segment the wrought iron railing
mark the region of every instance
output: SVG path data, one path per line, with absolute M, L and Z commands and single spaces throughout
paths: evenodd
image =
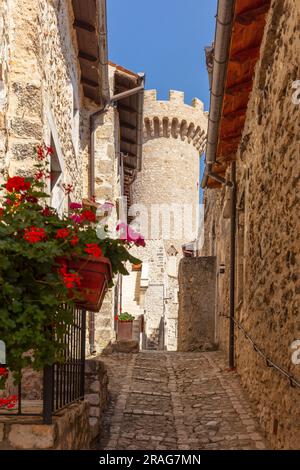
M 41 405 L 38 412 L 32 412 L 32 406 L 35 400 L 24 400 L 24 392 L 21 381 L 18 387 L 17 394 L 17 406 L 11 411 L 0 409 L 0 415 L 42 416 L 44 424 L 51 424 L 53 415 L 60 410 L 71 404 L 84 398 L 85 354 L 86 330 L 86 310 L 75 309 L 73 313 L 73 324 L 68 326 L 66 333 L 61 341 L 64 346 L 64 360 L 51 366 L 45 366 L 41 380 Z

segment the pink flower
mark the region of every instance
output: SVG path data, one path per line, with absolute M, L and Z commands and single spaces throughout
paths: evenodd
M 78 223 L 78 224 L 82 222 L 83 220 L 82 216 L 75 214 L 74 214 L 70 216 L 70 219 L 74 221 L 72 222 Z
M 114 206 L 115 205 L 111 202 L 107 201 L 105 203 L 100 206 L 101 210 L 105 212 L 107 211 L 111 211 Z
M 135 245 L 138 246 L 145 247 L 146 245 L 144 237 L 140 235 L 136 241 L 135 240 Z
M 128 226 L 124 223 L 120 223 L 116 226 L 116 230 L 119 231 L 123 229 L 126 229 L 127 227 Z
M 116 229 L 117 231 L 121 231 L 120 238 L 130 243 L 133 242 L 136 246 L 140 246 L 145 247 L 145 240 L 143 236 L 134 230 L 129 226 L 128 227 L 125 223 L 121 223 L 117 225 Z
M 82 204 L 74 202 L 72 203 L 70 203 L 70 209 L 77 210 L 75 209 L 80 209 L 82 208 Z

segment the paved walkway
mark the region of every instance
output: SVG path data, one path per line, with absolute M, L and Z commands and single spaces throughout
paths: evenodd
M 227 370 L 223 354 L 218 352 L 200 353 L 142 352 L 136 355 L 116 354 L 100 357 L 107 364 L 110 381 L 110 404 L 103 418 L 103 428 L 99 449 L 120 449 L 160 450 L 239 449 L 265 449 L 267 445 L 263 438 L 253 412 L 250 402 L 242 388 L 237 374 Z

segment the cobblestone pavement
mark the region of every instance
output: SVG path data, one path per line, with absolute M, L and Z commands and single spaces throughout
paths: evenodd
M 218 351 L 206 353 L 192 353 L 152 352 L 148 351 L 134 355 L 116 354 L 101 357 L 108 367 L 110 383 L 110 401 L 109 406 L 103 417 L 102 437 L 98 448 L 103 449 L 177 450 L 222 449 L 265 449 L 267 446 L 254 415 L 252 405 L 242 388 L 237 373 L 228 370 L 222 353 Z

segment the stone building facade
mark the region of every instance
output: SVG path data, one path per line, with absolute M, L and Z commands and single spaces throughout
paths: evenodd
M 94 134 L 102 122 L 93 118 L 94 113 L 101 111 L 109 100 L 108 87 L 108 69 L 106 35 L 106 14 L 105 1 L 83 0 L 1 0 L 0 5 L 0 183 L 9 175 L 31 176 L 37 162 L 35 148 L 43 142 L 53 148 L 54 152 L 49 161 L 51 176 L 49 180 L 50 205 L 58 210 L 59 214 L 67 213 L 70 201 L 80 202 L 94 194 L 93 180 L 95 161 L 98 156 L 94 150 Z M 0 447 L 4 449 L 19 448 L 56 448 L 69 449 L 88 448 L 91 440 L 99 434 L 99 418 L 104 400 L 93 395 L 105 393 L 107 382 L 105 378 L 96 391 L 87 380 L 87 400 L 69 406 L 55 416 L 53 425 L 42 425 L 41 417 L 14 417 L 13 422 L 6 419 L 0 423 Z M 22 391 L 28 386 L 32 394 L 41 385 L 41 377 L 29 370 Z M 105 375 L 96 363 L 92 383 L 96 381 L 95 375 Z M 36 406 L 36 396 L 28 396 L 29 406 Z M 73 189 L 68 198 L 63 187 L 70 184 Z
M 111 230 L 115 227 L 118 219 L 124 209 L 120 198 L 127 195 L 138 164 L 141 150 L 142 90 L 135 96 L 113 101 L 114 96 L 143 84 L 143 75 L 135 74 L 116 65 L 107 63 L 106 13 L 105 0 L 82 0 L 48 1 L 2 0 L 0 8 L 0 182 L 8 175 L 30 175 L 36 162 L 35 149 L 42 141 L 54 148 L 54 154 L 49 165 L 53 177 L 48 189 L 51 194 L 50 204 L 61 214 L 68 211 L 69 202 L 82 200 L 94 196 L 98 205 L 110 200 L 114 205 L 109 213 L 108 222 Z M 97 315 L 89 314 L 87 341 L 88 351 L 99 352 L 114 338 L 114 316 L 118 294 L 118 278 L 115 289 L 110 290 L 105 299 L 101 312 Z M 72 184 L 73 192 L 66 198 L 63 185 Z M 121 110 L 122 104 L 131 110 Z M 130 139 L 130 145 L 124 141 Z
M 102 215 L 106 215 L 106 222 L 112 236 L 117 236 L 116 229 L 119 220 L 127 221 L 127 208 L 130 203 L 130 193 L 132 183 L 138 171 L 141 155 L 142 125 L 143 93 L 144 75 L 135 73 L 110 62 L 108 68 L 110 102 L 95 119 L 95 157 L 94 180 L 94 191 L 96 202 L 100 204 L 108 204 L 107 209 Z M 119 310 L 121 301 L 121 275 L 114 279 L 115 286 L 107 292 L 100 313 L 89 313 L 88 341 L 90 354 L 100 353 L 116 339 L 115 317 Z M 114 97 L 118 98 L 120 93 L 133 93 L 127 97 L 114 101 Z
M 145 94 L 144 107 L 144 136 L 142 168 L 132 186 L 132 206 L 129 213 L 135 219 L 132 223 L 145 237 L 147 247 L 136 249 L 135 255 L 143 261 L 139 268 L 134 267 L 130 276 L 123 279 L 122 294 L 122 309 L 133 314 L 136 319 L 143 316 L 143 334 L 142 347 L 177 350 L 178 322 L 178 269 L 179 261 L 182 257 L 182 245 L 197 238 L 197 212 L 199 204 L 199 156 L 203 151 L 206 137 L 207 117 L 201 101 L 195 98 L 191 106 L 184 103 L 184 93 L 177 91 L 170 91 L 169 101 L 157 100 L 156 90 L 147 90 Z
M 292 360 L 293 345 L 300 337 L 299 235 L 300 231 L 299 214 L 299 105 L 296 88 L 300 77 L 299 60 L 299 3 L 292 0 L 273 0 L 267 13 L 263 36 L 242 132 L 242 137 L 236 153 L 237 184 L 235 274 L 235 318 L 244 329 L 235 328 L 235 364 L 244 384 L 256 402 L 259 419 L 272 446 L 279 449 L 299 449 L 300 435 L 300 402 L 299 387 L 288 379 L 290 375 L 300 382 L 300 365 Z M 233 202 L 231 188 L 225 185 L 215 189 L 209 188 L 205 190 L 205 243 L 202 252 L 203 256 L 215 256 L 217 260 L 216 295 L 216 340 L 220 347 L 228 351 L 229 346 L 230 248 L 230 206 Z M 261 355 L 245 335 L 244 330 L 268 359 Z M 268 358 L 286 372 L 287 377 L 274 368 Z M 225 179 L 230 181 L 230 168 L 225 174 Z M 221 273 L 218 268 L 225 265 Z
M 95 100 L 83 83 L 84 66 L 89 71 L 89 67 L 77 58 L 85 52 L 78 49 L 80 38 L 74 26 L 80 2 L 62 1 L 26 1 L 22 0 L 10 1 L 3 0 L 0 7 L 1 66 L 0 71 L 0 130 L 1 136 L 0 159 L 0 170 L 2 175 L 29 174 L 34 163 L 34 147 L 42 141 L 54 147 L 55 151 L 51 164 L 51 169 L 55 175 L 55 180 L 51 186 L 52 204 L 60 211 L 66 210 L 68 201 L 63 197 L 62 183 L 72 184 L 74 189 L 71 199 L 78 200 L 89 196 L 90 120 L 90 115 L 101 106 L 102 84 L 106 81 L 103 75 L 103 82 L 92 85 L 98 88 Z M 98 25 L 90 38 L 91 44 L 98 41 Z M 99 57 L 95 57 L 95 71 L 99 66 Z M 99 69 L 99 77 L 107 72 Z M 88 14 L 91 4 L 86 4 Z

